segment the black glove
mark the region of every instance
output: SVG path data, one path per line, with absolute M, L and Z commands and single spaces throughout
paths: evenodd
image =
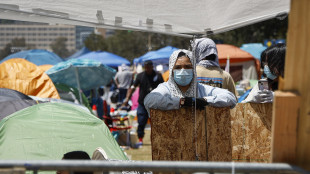
M 203 98 L 196 98 L 196 105 L 197 109 L 203 110 L 208 104 L 207 100 Z M 189 97 L 185 97 L 185 100 L 183 105 L 181 106 L 195 106 L 195 98 Z

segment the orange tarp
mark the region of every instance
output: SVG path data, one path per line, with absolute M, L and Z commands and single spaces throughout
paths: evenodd
M 230 63 L 237 63 L 247 61 L 251 61 L 251 60 L 255 61 L 255 58 L 249 53 L 235 46 L 226 44 L 218 44 L 216 45 L 218 52 L 218 56 L 220 65 L 221 64 L 226 64 L 227 59 L 228 55 L 230 59 Z
M 39 68 L 34 64 L 24 59 L 18 58 L 13 58 L 15 59 L 10 59 L 0 64 L 0 88 L 4 88 L 13 89 L 28 95 L 36 96 L 44 98 L 54 98 L 58 99 L 60 98 L 56 88 L 53 83 L 51 79 L 44 72 L 44 71 Z
M 47 64 L 38 66 L 39 68 L 45 72 L 51 68 L 52 66 L 53 68 L 53 65 Z

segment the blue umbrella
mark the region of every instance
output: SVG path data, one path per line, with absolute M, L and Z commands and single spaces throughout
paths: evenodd
M 176 50 L 178 50 L 179 49 L 171 46 L 167 46 L 165 47 L 153 52 L 149 52 L 146 54 L 140 57 L 141 58 L 141 62 L 144 62 L 150 60 L 154 62 L 152 63 L 159 64 L 167 64 L 169 61 L 170 55 Z
M 54 65 L 60 62 L 63 62 L 64 60 L 54 53 L 50 52 L 46 50 L 36 49 L 31 50 L 21 51 L 10 55 L 6 57 L 1 61 L 0 62 L 1 63 L 9 59 L 16 58 L 23 58 L 37 65 L 37 66 L 47 64 Z
M 78 88 L 80 92 L 80 100 L 82 104 L 81 90 L 89 90 L 98 87 L 106 85 L 110 82 L 116 73 L 116 70 L 105 65 L 97 61 L 86 59 L 70 59 L 70 60 L 63 62 L 57 64 L 45 72 L 47 73 L 54 83 L 60 83 L 65 84 L 72 87 Z
M 90 50 L 85 47 L 84 47 L 78 51 L 66 59 L 76 58 L 88 53 L 91 52 Z
M 79 57 L 76 58 L 79 59 L 88 59 L 98 61 L 105 65 L 112 67 L 117 67 L 122 65 L 123 64 L 130 65 L 130 62 L 126 59 L 115 54 L 104 51 L 92 51 L 92 52 L 85 54 Z
M 260 43 L 251 43 L 247 44 L 244 44 L 239 48 L 249 53 L 254 57 L 255 57 L 255 58 L 260 60 L 260 56 L 261 54 L 267 47 Z

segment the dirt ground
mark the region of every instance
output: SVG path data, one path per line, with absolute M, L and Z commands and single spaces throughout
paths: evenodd
M 145 132 L 145 136 L 143 140 L 143 146 L 137 149 L 133 148 L 130 148 L 126 150 L 123 151 L 126 153 L 127 153 L 127 155 L 130 160 L 141 161 L 150 161 L 152 160 L 151 143 L 150 136 L 151 132 L 150 128 L 146 128 Z

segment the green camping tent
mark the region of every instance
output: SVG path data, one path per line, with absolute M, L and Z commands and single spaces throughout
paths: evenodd
M 129 160 L 128 159 L 119 146 L 111 134 L 105 123 L 93 115 L 82 109 L 74 105 L 63 103 L 44 103 L 32 106 L 14 113 L 0 121 L 0 159 L 38 160 L 60 160 L 65 153 L 72 151 L 81 150 L 87 152 L 91 157 L 94 150 L 98 147 L 102 147 L 105 151 L 109 159 Z

